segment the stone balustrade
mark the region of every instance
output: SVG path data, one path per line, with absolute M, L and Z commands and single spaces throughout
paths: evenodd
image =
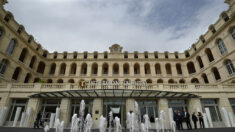
M 90 83 L 86 84 L 83 86 L 77 83 L 31 83 L 27 84 L 23 83 L 10 83 L 6 84 L 0 84 L 0 92 L 3 91 L 9 90 L 10 91 L 19 91 L 19 90 L 27 92 L 33 91 L 31 92 L 36 92 L 61 91 L 65 90 L 94 89 L 126 89 L 147 90 L 157 90 L 164 91 L 185 92 L 211 92 L 228 91 L 235 92 L 235 84 L 216 85 L 214 84 L 154 84 L 156 83 L 148 84 L 144 84 L 146 85 L 140 84 L 130 85 L 122 83 L 118 84 L 109 84 L 93 83 L 95 84 Z

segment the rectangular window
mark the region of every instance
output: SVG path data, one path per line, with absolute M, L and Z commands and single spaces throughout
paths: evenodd
M 150 122 L 155 122 L 154 118 L 155 119 L 157 116 L 158 118 L 158 111 L 157 102 L 152 100 L 138 100 L 137 103 L 138 101 L 140 115 L 141 117 L 141 122 L 144 122 L 143 116 L 146 114 L 149 116 Z
M 43 100 L 42 106 L 41 108 L 42 116 L 42 120 L 46 122 L 48 122 L 50 119 L 51 113 L 56 113 L 56 108 L 59 107 L 60 107 L 61 100 L 59 99 L 50 99 L 46 100 Z
M 235 116 L 235 98 L 233 99 L 229 99 L 230 104 L 232 108 L 234 114 Z
M 21 107 L 21 110 L 20 115 L 18 120 L 19 122 L 22 114 L 22 113 L 26 111 L 27 101 L 29 100 L 25 99 L 12 99 L 12 101 L 8 115 L 8 116 L 7 120 L 10 121 L 14 121 L 15 116 L 17 108 L 17 107 Z

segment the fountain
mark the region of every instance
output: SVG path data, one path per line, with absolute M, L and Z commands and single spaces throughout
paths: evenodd
M 51 128 L 53 128 L 55 117 L 55 113 L 51 113 L 50 117 L 50 121 L 49 126 Z
M 160 132 L 161 126 L 160 127 L 160 122 L 159 118 L 155 118 L 155 123 L 156 131 L 159 132 Z
M 161 128 L 163 132 L 166 130 L 166 114 L 164 110 L 161 110 L 160 112 L 160 116 Z
M 72 116 L 71 127 L 71 132 L 77 132 L 79 130 L 78 123 L 81 121 L 79 120 L 81 119 L 77 118 L 77 114 L 75 114 Z
M 122 132 L 122 127 L 120 123 L 120 118 L 116 117 L 115 118 L 115 129 L 116 127 L 115 132 Z
M 222 114 L 224 118 L 225 122 L 225 124 L 227 127 L 231 127 L 231 122 L 230 124 L 229 116 L 227 110 L 223 107 L 221 107 Z
M 84 130 L 84 116 L 85 104 L 84 100 L 81 100 L 79 112 L 79 117 L 80 121 L 79 122 L 79 126 L 80 132 L 83 132 Z
M 105 132 L 107 127 L 107 122 L 106 118 L 103 117 L 103 114 L 100 118 L 99 123 L 99 132 Z
M 57 119 L 59 119 L 60 113 L 60 108 L 58 106 L 56 109 L 55 117 L 54 122 L 55 120 L 54 124 L 54 128 L 57 126 L 55 126 Z
M 176 132 L 176 125 L 175 121 L 171 121 L 171 128 L 172 132 Z
M 56 132 L 63 132 L 64 128 L 64 121 L 59 122 L 61 121 L 58 119 L 56 119 L 55 124 L 55 126 Z
M 44 132 L 48 132 L 50 128 L 49 127 L 47 124 L 44 129 Z
M 13 127 L 16 127 L 20 114 L 21 113 L 22 107 L 17 107 L 17 108 L 14 120 L 13 125 Z
M 140 124 L 141 132 L 146 132 L 145 128 L 145 124 L 143 123 Z
M 92 118 L 90 114 L 87 114 L 84 125 L 85 130 L 83 131 L 86 132 L 91 132 L 91 130 L 93 123 Z
M 143 118 L 144 118 L 144 123 L 145 131 L 143 132 L 149 132 L 149 130 L 151 127 L 151 125 L 149 117 L 146 113 Z
M 113 112 L 111 110 L 109 113 L 109 132 L 113 131 L 112 130 L 112 126 L 113 116 Z

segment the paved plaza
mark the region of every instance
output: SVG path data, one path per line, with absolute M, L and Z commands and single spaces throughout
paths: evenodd
M 44 130 L 42 129 L 24 128 L 20 128 L 14 127 L 16 128 L 10 127 L 0 127 L 0 132 L 44 132 Z M 209 129 L 204 129 L 190 130 L 176 131 L 179 132 L 235 132 L 235 128 L 207 128 Z M 55 129 L 50 129 L 49 132 L 55 132 Z M 70 129 L 65 129 L 64 132 L 70 132 Z M 96 129 L 94 130 L 91 131 L 93 132 L 100 132 Z M 129 132 L 128 130 L 124 130 L 121 132 Z M 148 132 L 157 132 L 154 130 L 150 131 Z M 173 132 L 169 130 L 168 130 L 167 132 Z M 114 130 L 113 132 L 115 132 Z

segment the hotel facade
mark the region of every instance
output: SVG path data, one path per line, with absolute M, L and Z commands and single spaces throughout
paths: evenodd
M 140 115 L 148 114 L 152 123 L 154 123 L 154 118 L 158 117 L 161 109 L 168 113 L 169 108 L 180 110 L 187 109 L 190 113 L 200 111 L 204 113 L 207 107 L 210 112 L 213 127 L 226 127 L 226 118 L 222 113 L 221 108 L 225 108 L 235 118 L 235 9 L 235 0 L 226 0 L 225 3 L 229 4 L 229 9 L 221 13 L 216 23 L 210 25 L 207 32 L 199 37 L 197 42 L 193 44 L 190 49 L 186 50 L 182 53 L 177 52 L 171 53 L 167 52 L 161 53 L 156 51 L 151 53 L 147 51 L 142 53 L 137 51 L 131 53 L 125 50 L 118 44 L 114 44 L 110 46 L 108 51 L 90 53 L 85 51 L 82 53 L 75 52 L 71 53 L 66 52 L 60 53 L 56 52 L 50 53 L 34 40 L 33 36 L 29 34 L 24 30 L 24 26 L 19 24 L 15 21 L 12 13 L 3 9 L 8 0 L 0 0 L 0 110 L 7 108 L 2 126 L 12 126 L 15 118 L 17 107 L 21 107 L 20 115 L 24 112 L 32 111 L 27 127 L 32 127 L 38 112 L 42 111 L 42 118 L 45 122 L 49 121 L 51 113 L 55 113 L 57 107 L 61 109 L 59 119 L 65 121 L 66 127 L 70 126 L 71 118 L 74 113 L 79 113 L 80 100 L 84 100 L 86 104 L 85 113 L 91 113 L 94 123 L 93 128 L 97 128 L 100 116 L 108 117 L 109 111 L 113 111 L 114 115 L 120 117 L 122 125 L 125 126 L 126 117 L 126 113 L 130 111 L 135 112 L 135 100 L 139 105 Z M 170 122 L 171 118 L 167 113 L 167 122 Z M 21 115 L 17 121 L 19 127 Z

